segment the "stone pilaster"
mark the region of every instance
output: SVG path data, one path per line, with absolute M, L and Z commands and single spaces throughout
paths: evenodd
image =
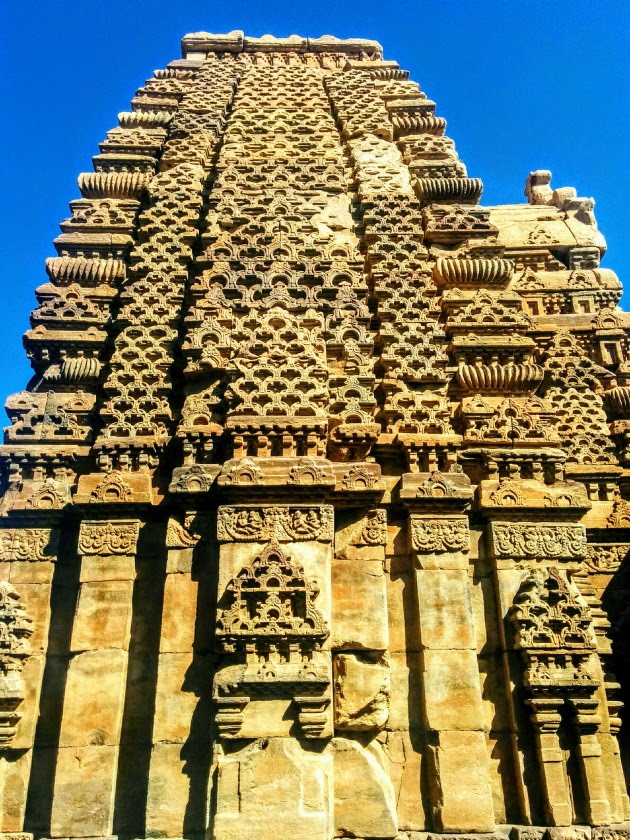
M 464 512 L 472 497 L 469 480 L 462 474 L 409 474 L 404 477 L 401 495 L 410 512 L 409 523 L 410 548 L 415 559 L 422 675 L 421 693 L 427 738 L 427 756 L 430 763 L 433 821 L 437 830 L 447 832 L 455 829 L 484 832 L 492 831 L 495 827 L 489 779 L 489 769 L 484 730 L 481 692 L 472 609 L 469 559 L 470 539 L 468 517 Z
M 168 552 L 167 558 L 155 690 L 151 755 L 149 770 L 146 823 L 147 834 L 151 836 L 182 837 L 191 819 L 205 820 L 208 808 L 209 776 L 212 753 L 211 727 L 212 643 L 217 562 L 214 524 L 209 514 L 183 511 L 171 517 L 168 522 L 166 539 Z M 189 803 L 192 788 L 198 791 L 193 810 Z
M 78 550 L 81 559 L 80 586 L 72 630 L 63 714 L 61 724 L 51 819 L 51 837 L 83 837 L 108 836 L 113 833 L 114 800 L 128 659 L 135 569 L 135 556 L 140 523 L 134 519 L 103 519 L 83 520 L 80 528 Z
M 0 654 L 1 699 L 0 704 L 0 832 L 10 833 L 23 831 L 28 785 L 46 656 L 50 621 L 50 594 L 59 541 L 59 530 L 53 527 L 28 527 L 34 524 L 27 522 L 18 527 L 6 527 L 0 530 L 0 586 L 2 590 L 2 605 L 0 609 L 3 633 Z

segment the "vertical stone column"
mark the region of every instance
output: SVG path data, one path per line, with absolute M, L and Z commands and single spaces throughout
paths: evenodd
M 391 683 L 400 684 L 403 672 L 399 656 L 391 670 L 385 565 L 385 547 L 387 540 L 387 522 L 385 508 L 336 511 L 335 555 L 332 567 L 332 623 L 331 644 L 333 655 L 335 751 L 334 757 L 335 835 L 386 838 L 397 836 L 399 824 L 396 808 L 396 796 L 391 776 L 391 754 L 402 747 L 403 731 L 387 731 L 403 725 L 400 711 L 405 705 L 403 700 L 395 711 L 391 720 Z M 364 780 L 361 786 L 357 786 L 358 777 Z M 403 723 L 408 727 L 408 714 Z
M 140 523 L 136 520 L 83 520 L 79 534 L 79 553 L 81 557 L 80 586 L 70 645 L 71 657 L 68 669 L 51 816 L 51 837 L 106 837 L 112 834 L 115 789 L 128 659 L 135 566 L 134 560 Z
M 170 517 L 167 529 L 167 559 L 155 693 L 155 704 L 146 819 L 147 836 L 182 837 L 188 832 L 203 830 L 207 818 L 208 798 L 208 774 L 212 755 L 210 705 L 212 671 L 209 654 L 211 643 L 210 630 L 214 622 L 213 589 L 216 579 L 216 547 L 208 542 L 210 514 L 192 512 Z
M 602 605 L 602 599 L 614 586 L 614 579 L 628 553 L 630 546 L 623 542 L 594 543 L 589 541 L 586 560 L 583 570 L 573 578 L 591 609 L 596 634 L 598 658 L 601 665 L 601 678 L 605 696 L 599 711 L 602 717 L 602 723 L 597 734 L 602 751 L 602 760 L 605 768 L 604 779 L 607 789 L 613 823 L 620 823 L 630 819 L 630 803 L 621 758 L 618 736 L 621 725 L 620 710 L 624 707 L 619 695 L 621 689 L 612 661 L 612 638 L 611 625 L 615 624 L 614 615 L 607 614 Z M 623 598 L 618 602 L 623 605 Z M 625 536 L 622 531 L 621 540 Z
M 495 828 L 489 777 L 489 766 L 483 726 L 482 702 L 470 589 L 468 552 L 470 543 L 468 519 L 464 512 L 472 496 L 469 480 L 462 474 L 405 474 L 401 494 L 409 510 L 410 549 L 414 552 L 423 684 L 421 689 L 430 763 L 432 809 L 435 829 L 446 832 L 460 830 L 487 832 Z
M 0 585 L 5 587 L 9 600 L 2 612 L 3 630 L 8 631 L 0 644 L 0 687 L 0 834 L 22 832 L 35 731 L 38 716 L 50 621 L 50 595 L 55 561 L 57 556 L 59 531 L 55 528 L 11 527 L 0 530 Z M 16 607 L 23 616 L 24 632 L 16 631 L 14 622 L 10 622 L 10 613 L 16 614 Z
M 591 825 L 608 825 L 611 821 L 611 811 L 604 780 L 604 770 L 602 760 L 602 749 L 597 736 L 602 721 L 598 714 L 599 700 L 594 696 L 588 697 L 575 697 L 570 701 L 575 711 L 575 720 L 578 742 L 576 751 L 582 778 L 587 819 Z
M 537 741 L 537 759 L 543 782 L 543 818 L 551 825 L 571 825 L 577 813 L 594 825 L 605 825 L 611 822 L 610 807 L 604 781 L 601 747 L 599 741 L 601 690 L 601 671 L 596 656 L 596 641 L 591 613 L 569 574 L 579 569 L 586 550 L 585 530 L 582 525 L 569 522 L 521 522 L 493 521 L 491 527 L 491 548 L 495 562 L 500 615 L 508 617 L 513 629 L 505 635 L 506 652 L 517 688 L 534 712 L 531 718 Z M 573 728 L 578 745 L 571 750 L 581 775 L 581 786 L 570 776 L 559 737 L 560 726 Z M 566 500 L 565 510 L 579 510 L 584 500 L 578 488 L 568 482 L 561 486 L 545 486 L 546 498 L 551 500 L 558 493 Z M 532 483 L 524 489 L 530 494 L 526 503 L 530 510 L 540 503 L 535 494 L 541 491 Z M 520 664 L 511 651 L 518 651 Z M 482 488 L 482 501 L 487 488 Z M 502 495 L 495 491 L 495 500 Z
M 551 826 L 571 825 L 573 811 L 567 781 L 563 752 L 561 748 L 558 733 L 561 721 L 560 710 L 563 700 L 536 698 L 527 701 L 533 711 L 531 718 L 536 738 L 536 749 L 540 766 L 540 774 L 543 791 L 545 819 Z

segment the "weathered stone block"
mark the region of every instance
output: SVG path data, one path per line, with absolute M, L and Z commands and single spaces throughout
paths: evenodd
M 71 650 L 75 652 L 105 648 L 127 649 L 129 641 L 133 585 L 131 581 L 112 580 L 81 583 L 71 641 Z
M 19 586 L 25 584 L 36 584 L 43 586 L 52 582 L 53 575 L 55 567 L 51 560 L 27 561 L 17 560 L 10 563 L 0 564 L 0 579 L 7 579 L 15 586 Z M 2 566 L 5 566 L 5 573 L 2 572 Z
M 379 661 L 370 661 L 355 654 L 337 654 L 333 660 L 335 728 L 345 730 L 364 731 L 379 730 L 386 724 L 389 714 L 390 678 L 389 664 L 384 658 Z
M 99 650 L 80 653 L 69 660 L 60 741 L 62 747 L 82 747 L 92 745 L 115 745 L 119 742 L 127 668 L 127 652 L 116 650 Z
M 190 574 L 192 570 L 194 552 L 194 548 L 179 548 L 175 549 L 169 549 L 168 553 L 166 569 L 166 574 L 174 574 L 178 573 L 185 574 Z
M 473 620 L 477 651 L 480 656 L 488 656 L 501 650 L 501 634 L 496 611 L 494 578 L 489 577 L 473 577 L 470 582 L 470 594 L 473 613 Z
M 389 761 L 383 756 L 381 745 L 373 742 L 369 747 L 364 747 L 357 742 L 343 738 L 334 738 L 334 782 L 335 800 L 334 819 L 337 835 L 367 838 L 395 838 L 397 834 L 397 823 L 394 793 L 389 770 Z
M 430 786 L 432 790 L 433 816 L 436 826 L 441 832 L 460 831 L 491 832 L 495 828 L 491 792 L 488 775 L 488 763 L 484 735 L 480 732 L 455 731 L 435 733 L 428 748 Z
M 195 677 L 198 670 L 193 653 L 160 653 L 158 664 L 153 739 L 155 743 L 165 742 L 182 743 L 190 736 L 192 718 L 200 702 Z M 210 685 L 210 672 L 208 672 L 207 691 Z M 205 711 L 209 711 L 206 704 Z
M 118 751 L 116 747 L 104 745 L 99 746 L 92 745 L 80 747 L 63 746 L 58 750 L 55 789 L 51 817 L 51 836 L 60 838 L 69 837 L 105 837 L 112 834 L 116 773 Z
M 332 754 L 319 745 L 306 749 L 296 739 L 282 738 L 258 741 L 231 753 L 217 755 L 217 809 L 214 819 L 213 840 L 240 840 L 244 837 L 256 837 L 262 840 L 328 840 L 332 835 Z
M 136 562 L 133 555 L 87 555 L 82 558 L 80 569 L 80 582 L 99 581 L 109 581 L 113 580 L 132 581 L 136 576 Z
M 210 768 L 212 759 L 210 741 L 205 745 L 188 746 L 179 744 L 157 743 L 152 747 L 146 817 L 146 831 L 148 837 L 183 837 L 189 832 L 194 836 L 201 836 L 207 824 Z
M 477 659 L 474 651 L 426 650 L 422 652 L 422 682 L 424 694 L 425 725 L 432 730 L 481 730 L 483 726 L 483 716 Z
M 423 792 L 422 767 L 424 760 L 424 733 L 418 730 L 388 732 L 386 744 L 391 763 L 391 776 L 395 800 L 397 804 L 397 821 L 400 830 L 420 830 L 427 825 Z
M 423 648 L 451 650 L 465 649 L 474 650 L 475 646 L 473 619 L 470 595 L 470 582 L 466 571 L 452 570 L 423 570 L 417 572 L 416 580 L 419 610 L 421 643 Z
M 487 744 L 489 763 L 489 779 L 492 791 L 493 809 L 496 823 L 504 825 L 513 822 L 520 813 L 520 806 L 518 792 L 514 784 L 510 782 L 515 772 L 514 764 L 513 747 L 510 733 L 504 732 L 490 732 L 487 738 Z
M 389 631 L 389 649 L 396 652 L 413 651 L 420 651 L 420 637 L 415 579 L 412 570 L 402 571 L 398 568 L 398 564 L 393 564 L 387 579 L 387 586 L 388 602 L 387 607 Z
M 32 752 L 22 752 L 12 751 L 4 753 L 3 758 L 0 762 L 0 832 L 15 833 L 20 832 L 24 826 L 24 815 L 28 790 L 30 770 L 33 756 Z
M 420 654 L 413 652 L 408 653 L 390 653 L 390 665 L 392 690 L 390 696 L 390 709 L 387 727 L 392 730 L 407 730 L 412 727 L 419 727 L 424 725 L 423 718 L 421 690 L 421 682 L 422 678 Z
M 197 611 L 198 583 L 186 574 L 168 574 L 165 579 L 162 624 L 162 629 L 160 639 L 160 653 L 176 653 L 191 652 L 194 643 Z
M 335 649 L 365 649 L 382 650 L 387 648 L 389 643 L 388 636 L 386 587 L 382 560 L 364 560 L 356 557 L 352 559 L 334 558 L 332 566 L 332 582 L 333 604 L 331 647 Z

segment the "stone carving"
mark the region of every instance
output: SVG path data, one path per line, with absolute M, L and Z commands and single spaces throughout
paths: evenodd
M 280 506 L 265 508 L 246 506 L 232 507 L 226 506 L 220 507 L 217 527 L 217 538 L 222 541 L 296 541 L 317 540 L 330 541 L 333 537 L 333 509 L 329 504 L 316 507 Z
M 326 722 L 325 708 L 331 703 L 327 695 L 329 680 L 320 650 L 329 632 L 323 617 L 314 604 L 320 589 L 315 581 L 307 579 L 302 569 L 272 541 L 255 559 L 251 566 L 246 567 L 227 585 L 226 598 L 232 603 L 219 612 L 217 622 L 217 640 L 222 651 L 244 660 L 244 665 L 224 667 L 217 672 L 214 685 L 215 700 L 220 710 L 216 718 L 218 729 L 223 737 L 238 737 L 243 719 L 242 713 L 250 698 L 288 695 L 297 707 L 299 721 L 304 735 L 309 738 L 320 738 Z
M 630 552 L 630 545 L 626 544 L 604 544 L 600 545 L 588 544 L 585 564 L 588 569 L 595 573 L 604 573 L 613 574 L 620 568 L 621 564 Z
M 528 558 L 544 561 L 551 559 L 582 559 L 586 553 L 586 535 L 583 525 L 553 525 L 493 523 L 492 532 L 495 555 L 516 558 Z
M 140 522 L 136 521 L 118 521 L 85 521 L 81 523 L 79 535 L 78 550 L 80 554 L 120 555 L 135 554 Z
M 56 556 L 59 537 L 59 531 L 54 529 L 20 528 L 12 529 L 0 529 L 0 561 L 23 560 L 30 560 L 35 561 L 48 559 L 53 560 Z
M 585 681 L 592 684 L 594 678 L 585 669 L 589 657 L 596 648 L 591 616 L 587 606 L 579 601 L 577 594 L 571 587 L 564 573 L 553 569 L 539 569 L 530 573 L 516 596 L 509 617 L 514 627 L 516 647 L 525 655 L 527 671 L 527 682 L 530 687 L 543 690 L 550 685 L 561 688 Z
M 254 462 L 249 459 L 245 459 L 242 461 L 233 465 L 225 475 L 225 479 L 228 483 L 235 484 L 244 484 L 246 485 L 259 483 L 260 477 L 260 468 Z
M 469 547 L 469 533 L 467 520 L 462 518 L 425 519 L 413 517 L 410 522 L 413 549 L 420 552 L 446 552 L 467 551 Z
M 618 499 L 615 503 L 613 510 L 608 519 L 608 525 L 612 528 L 626 528 L 630 527 L 630 503 L 623 499 Z
M 343 477 L 342 486 L 347 490 L 367 490 L 372 489 L 376 485 L 377 479 L 376 475 L 364 465 L 355 465 L 348 470 Z
M 18 724 L 22 716 L 18 709 L 25 697 L 26 690 L 21 675 L 23 664 L 30 652 L 28 640 L 32 633 L 32 623 L 21 602 L 18 592 L 6 581 L 0 581 L 0 750 L 10 747 Z
M 308 485 L 321 483 L 324 477 L 324 474 L 321 468 L 315 461 L 306 459 L 297 465 L 292 467 L 289 473 L 289 483 L 299 485 Z
M 377 509 L 368 511 L 365 517 L 361 531 L 356 540 L 356 544 L 373 545 L 386 545 L 387 541 L 387 515 L 385 509 Z
M 208 514 L 204 512 L 187 513 L 183 518 L 183 522 L 173 517 L 169 518 L 167 526 L 166 545 L 170 548 L 190 548 L 208 539 L 210 526 L 210 519 Z
M 246 649 L 251 642 L 267 656 L 271 650 L 279 649 L 294 637 L 305 650 L 319 647 L 328 634 L 324 621 L 313 604 L 319 591 L 316 583 L 305 578 L 303 570 L 292 562 L 291 558 L 283 553 L 278 546 L 272 543 L 257 557 L 251 566 L 243 569 L 227 588 L 233 602 L 230 607 L 220 612 L 217 622 L 217 635 L 222 648 L 228 652 Z
M 91 494 L 91 501 L 100 503 L 107 502 L 127 502 L 131 500 L 133 495 L 131 488 L 124 480 L 121 473 L 117 472 L 113 472 L 105 476 L 94 489 Z

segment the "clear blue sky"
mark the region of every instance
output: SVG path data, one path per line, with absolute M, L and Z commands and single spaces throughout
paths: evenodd
M 179 56 L 179 39 L 185 32 L 244 30 L 248 34 L 366 37 L 381 41 L 386 58 L 397 59 L 437 104 L 471 176 L 481 177 L 486 184 L 482 204 L 523 202 L 523 184 L 529 169 L 551 168 L 554 186 L 575 186 L 579 194 L 596 198 L 596 216 L 610 248 L 605 261 L 630 288 L 630 255 L 627 249 L 630 170 L 630 73 L 627 54 L 630 46 L 630 0 L 392 0 L 385 2 L 350 0 L 225 0 L 213 3 L 196 0 L 74 0 L 0 0 L 0 73 L 4 83 L 4 128 L 0 132 L 1 206 L 2 326 L 0 333 L 0 399 L 25 386 L 31 372 L 20 343 L 34 302 L 33 289 L 47 279 L 43 267 L 70 199 L 78 197 L 76 175 L 91 170 L 91 158 L 119 111 L 128 109 L 130 99 L 152 70 Z

